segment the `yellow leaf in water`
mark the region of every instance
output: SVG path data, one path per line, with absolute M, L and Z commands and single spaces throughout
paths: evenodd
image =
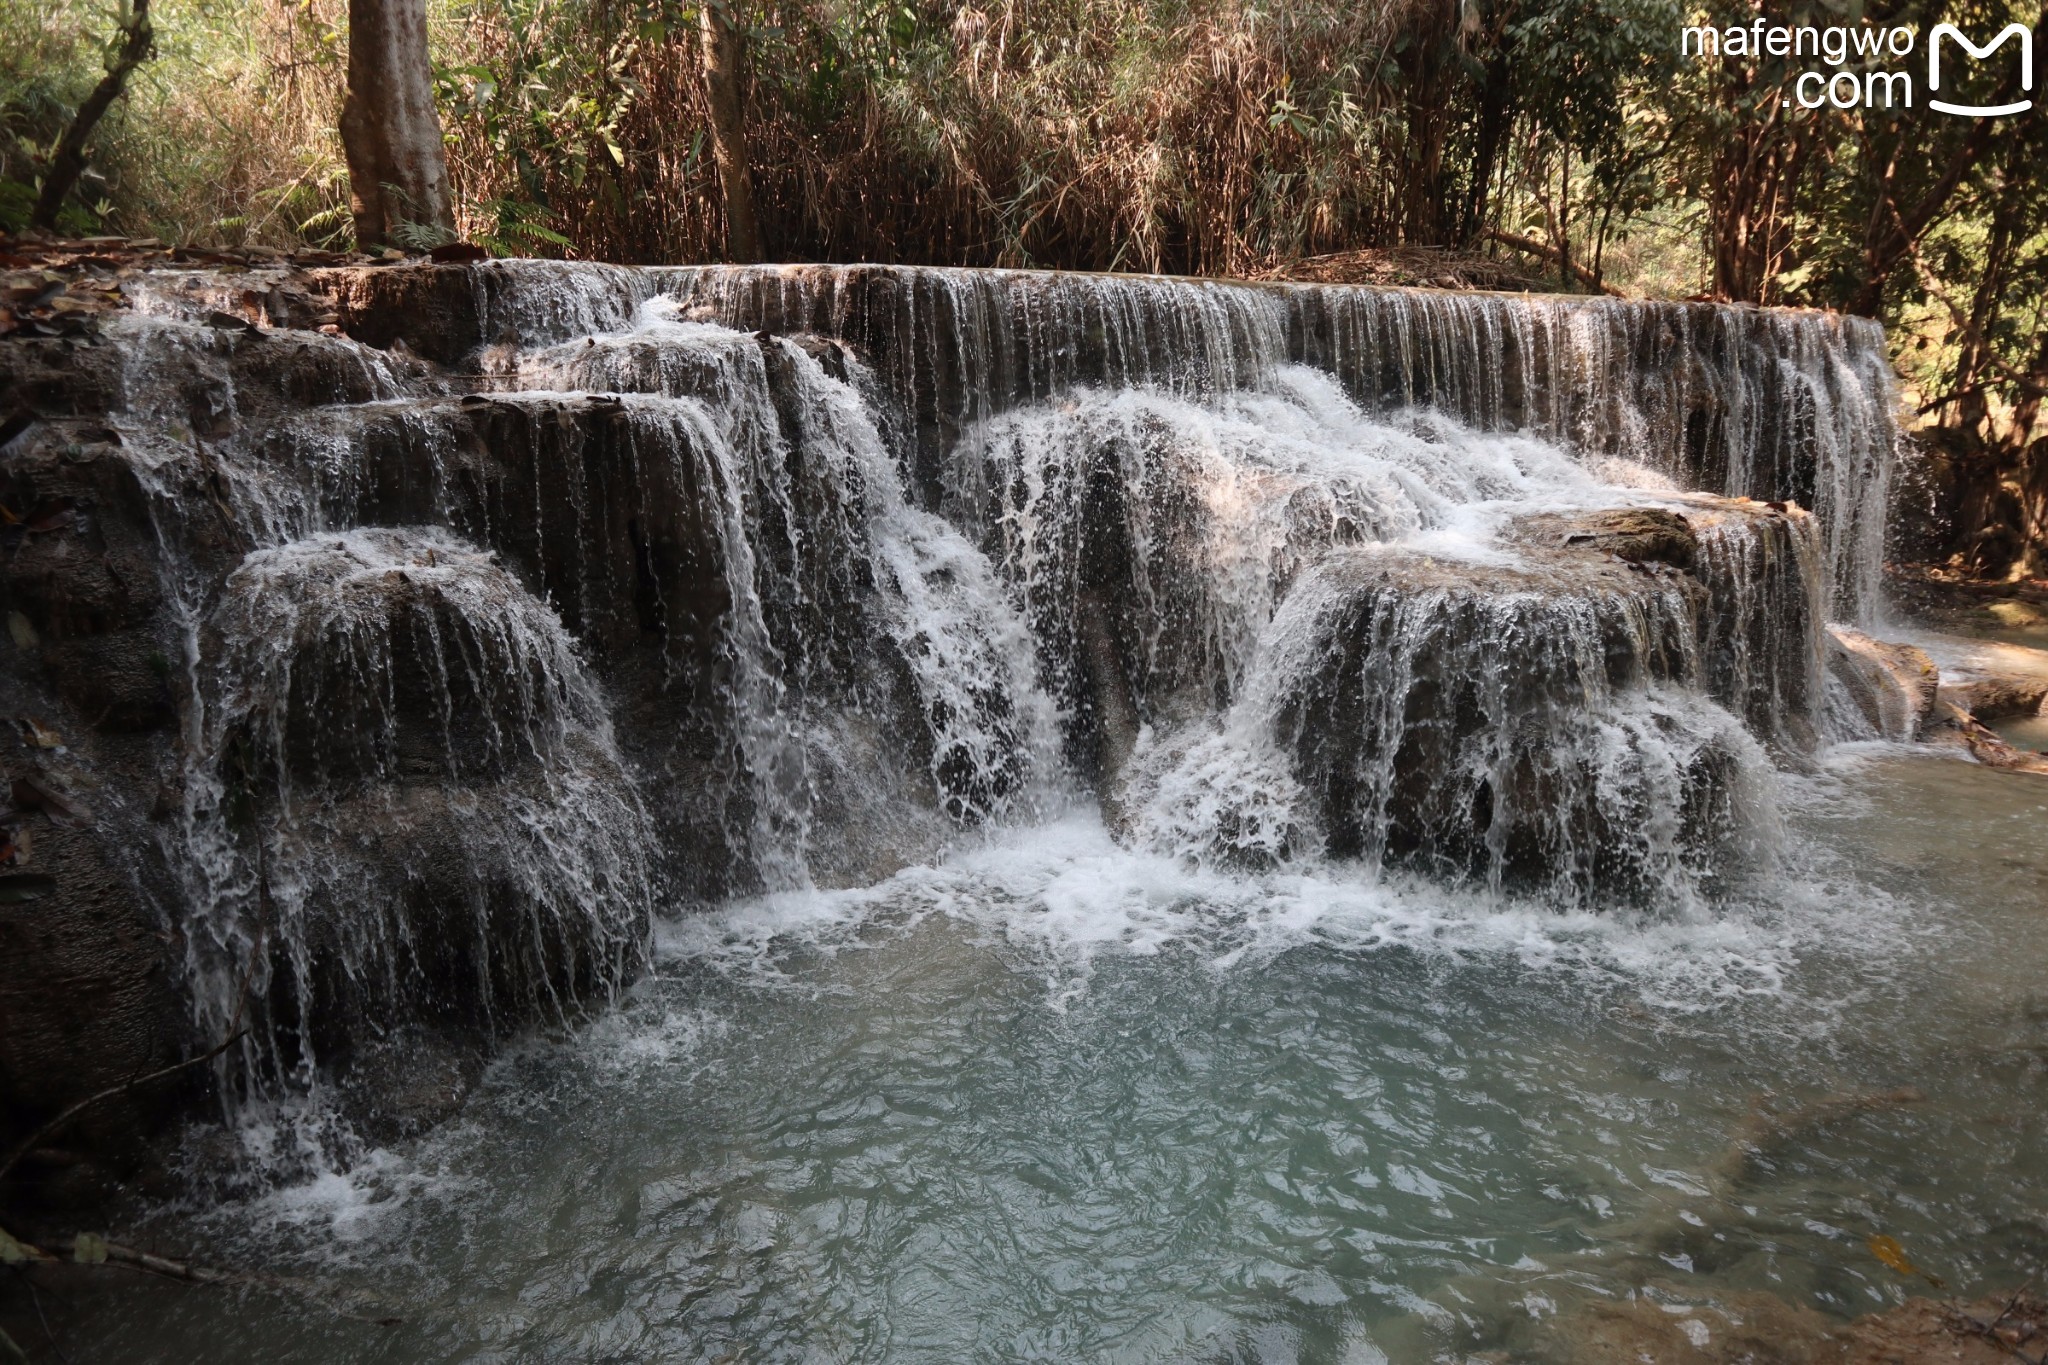
M 1917 1275 L 1921 1273 L 1918 1267 L 1910 1260 L 1899 1241 L 1887 1235 L 1879 1234 L 1868 1238 L 1868 1246 L 1875 1257 L 1891 1269 L 1903 1275 Z
M 103 1264 L 108 1260 L 108 1250 L 106 1242 L 100 1235 L 91 1233 L 79 1233 L 73 1240 L 73 1258 L 76 1263 L 84 1265 Z
M 4 1228 L 0 1228 L 0 1264 L 21 1265 L 30 1259 L 30 1253 L 11 1235 Z

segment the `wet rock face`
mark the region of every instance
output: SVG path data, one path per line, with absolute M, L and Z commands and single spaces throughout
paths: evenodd
M 606 709 L 557 617 L 486 555 L 444 531 L 356 530 L 252 552 L 228 579 L 200 637 L 198 761 L 187 770 L 172 863 L 194 908 L 188 965 L 206 1012 L 224 1033 L 237 1017 L 251 1023 L 250 1065 L 308 1081 L 347 1062 L 357 1044 L 402 1033 L 408 1019 L 487 1039 L 615 992 L 637 975 L 650 909 L 644 818 L 613 745 Z
M 0 872 L 0 1098 L 0 1152 L 7 1152 L 72 1105 L 175 1063 L 189 1026 L 183 1002 L 174 988 L 171 954 L 134 880 L 103 833 L 17 806 L 7 819 L 7 842 L 29 851 Z M 115 1094 L 33 1148 L 0 1190 L 8 1199 L 59 1207 L 91 1202 L 150 1163 L 150 1143 L 168 1117 L 192 1097 L 201 1078 L 186 1074 Z M 23 781 L 54 785 L 53 775 L 12 758 L 3 766 L 10 786 Z
M 1691 523 L 1681 514 L 1668 508 L 1634 507 L 1573 514 L 1546 514 L 1523 519 L 1517 526 L 1517 537 L 1526 543 L 1586 551 L 1637 564 L 1659 563 L 1684 571 L 1693 569 L 1700 547 Z
M 1683 512 L 1695 532 L 1698 550 L 1692 572 L 1709 590 L 1701 638 L 1703 665 L 1712 695 L 1739 715 L 1779 760 L 1796 766 L 1810 757 L 1820 742 L 1826 690 L 1822 646 L 1827 597 L 1819 567 L 1825 560 L 1819 518 L 1797 507 L 1742 499 L 1714 502 L 1696 499 Z
M 178 984 L 174 947 L 154 897 L 161 888 L 132 855 L 149 842 L 147 815 L 157 784 L 155 753 L 176 716 L 173 640 L 138 479 L 120 435 L 88 410 L 107 390 L 103 373 L 88 367 L 68 381 L 61 343 L 17 343 L 16 396 L 50 404 L 59 416 L 18 429 L 0 452 L 0 619 L 0 991 L 0 1151 L 7 1151 L 66 1107 L 178 1061 L 192 1033 Z M 88 1201 L 147 1167 L 152 1136 L 202 1086 L 188 1074 L 123 1092 L 94 1106 L 27 1156 L 11 1178 L 8 1198 L 62 1205 Z

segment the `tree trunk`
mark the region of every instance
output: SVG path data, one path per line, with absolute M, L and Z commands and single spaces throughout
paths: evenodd
M 1715 294 L 1730 301 L 1763 304 L 1775 302 L 1776 280 L 1792 248 L 1791 225 L 1793 204 L 1813 145 L 1811 124 L 1791 121 L 1785 96 L 1779 92 L 1763 101 L 1769 113 L 1740 120 L 1716 154 L 1713 182 L 1707 194 L 1712 243 Z M 1740 111 L 1748 80 L 1731 59 L 1729 109 Z
M 1477 139 L 1463 213 L 1453 245 L 1466 246 L 1478 240 L 1488 218 L 1491 181 L 1514 116 L 1513 91 L 1510 82 L 1511 45 L 1504 34 L 1496 39 L 1497 47 L 1486 67 L 1478 95 L 1479 114 Z M 1505 13 L 1496 22 L 1496 28 L 1505 29 Z
M 1941 216 L 1956 193 L 1980 163 L 1993 142 L 1997 120 L 1978 120 L 1958 147 L 1948 156 L 1946 169 L 1914 204 L 1900 209 L 1892 195 L 1896 166 L 1889 167 L 1877 188 L 1879 210 L 1865 234 L 1862 281 L 1843 306 L 1847 312 L 1876 318 L 1882 309 L 1886 287 L 1894 271 Z
M 1992 216 L 1981 272 L 1966 326 L 1959 342 L 1954 391 L 1957 398 L 1944 423 L 1963 433 L 1988 435 L 1989 397 L 1984 382 L 1984 371 L 1993 354 L 1988 337 L 2003 306 L 2007 268 L 2021 216 L 2021 190 L 2009 173 Z M 2024 176 L 2023 166 L 2008 170 Z
M 744 67 L 742 36 L 732 22 L 725 0 L 706 0 L 701 9 L 703 68 L 709 96 L 713 149 L 725 206 L 728 259 L 744 262 L 760 261 L 763 253 L 753 202 L 743 93 Z
M 453 225 L 444 142 L 434 98 L 424 0 L 350 0 L 349 86 L 339 124 L 350 174 L 351 204 L 359 246 L 398 244 L 402 224 L 417 229 L 403 245 L 433 245 L 432 238 L 452 235 Z
M 102 78 L 78 110 L 57 145 L 31 217 L 31 226 L 46 231 L 54 230 L 63 202 L 85 169 L 85 146 L 99 120 L 123 91 L 128 77 L 150 54 L 153 43 L 153 27 L 148 14 L 149 0 L 133 0 L 119 26 L 125 37 Z

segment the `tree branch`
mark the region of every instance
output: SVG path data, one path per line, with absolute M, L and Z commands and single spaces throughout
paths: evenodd
M 0 1182 L 4 1180 L 27 1154 L 66 1126 L 80 1114 L 97 1104 L 148 1084 L 214 1060 L 247 1034 L 245 1029 L 233 1033 L 207 1052 L 141 1076 L 132 1077 L 73 1103 L 19 1142 L 0 1163 Z
M 262 925 L 252 945 L 227 1035 L 218 1045 L 204 1053 L 144 1075 L 132 1077 L 73 1103 L 19 1142 L 0 1163 L 0 1183 L 26 1155 L 86 1110 L 106 1100 L 211 1061 L 225 1052 L 248 1033 L 242 1023 L 260 954 L 267 939 L 267 922 Z
M 118 30 L 126 35 L 104 75 L 79 109 L 59 141 L 31 217 L 31 225 L 43 231 L 54 231 L 59 210 L 85 168 L 84 147 L 102 116 L 124 90 L 129 76 L 152 52 L 154 34 L 148 11 L 150 0 L 134 0 Z

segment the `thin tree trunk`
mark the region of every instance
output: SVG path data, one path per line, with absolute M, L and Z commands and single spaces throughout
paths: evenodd
M 742 36 L 732 22 L 725 0 L 705 0 L 701 9 L 703 68 L 709 96 L 713 149 L 725 206 L 728 259 L 749 262 L 761 260 L 763 254 L 752 194 L 743 91 L 744 63 Z
M 1488 215 L 1490 184 L 1505 138 L 1513 122 L 1512 90 L 1509 83 L 1509 44 L 1503 35 L 1494 58 L 1488 63 L 1478 99 L 1479 113 L 1477 142 L 1463 216 L 1453 245 L 1465 246 L 1478 239 Z
M 153 43 L 153 27 L 148 14 L 149 0 L 133 0 L 119 26 L 125 38 L 102 78 L 83 103 L 57 145 L 31 217 L 32 226 L 45 231 L 54 230 L 61 206 L 85 169 L 85 145 L 101 117 L 124 90 L 129 76 L 150 54 Z
M 1807 162 L 1809 126 L 1791 124 L 1783 96 L 1771 100 L 1769 115 L 1735 131 L 1716 157 L 1714 182 L 1709 194 L 1709 219 L 1712 225 L 1714 290 L 1723 299 L 1762 304 L 1772 301 L 1777 275 L 1791 246 L 1787 216 Z M 1738 94 L 1746 76 L 1732 76 Z
M 1559 189 L 1556 241 L 1561 284 L 1568 290 L 1574 275 L 1574 264 L 1571 253 L 1569 207 L 1571 153 L 1568 147 L 1563 150 Z
M 2008 178 L 1993 214 L 1981 274 L 1970 311 L 1969 322 L 1959 344 L 1955 386 L 1957 401 L 1949 414 L 1947 424 L 1960 431 L 1974 434 L 1982 432 L 1989 417 L 1988 396 L 1982 382 L 1982 372 L 1991 353 L 1988 335 L 2003 304 L 2007 266 L 2019 217 L 2021 189 Z
M 401 225 L 413 225 L 427 238 L 452 234 L 453 223 L 445 149 L 434 96 L 424 0 L 350 0 L 349 86 L 339 124 L 350 174 L 351 202 L 358 243 L 363 246 L 395 244 Z

